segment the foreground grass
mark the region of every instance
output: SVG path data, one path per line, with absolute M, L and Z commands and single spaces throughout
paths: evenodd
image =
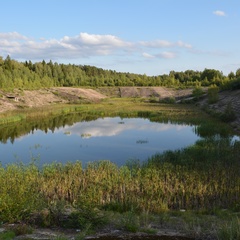
M 161 232 L 165 235 L 176 233 L 190 237 L 194 239 L 238 240 L 240 235 L 240 224 L 239 226 L 240 213 L 237 214 L 231 211 L 225 209 L 216 211 L 215 214 L 205 214 L 194 211 L 167 211 L 156 214 L 152 214 L 144 212 L 138 213 L 131 211 L 129 211 L 122 213 L 110 211 L 92 210 L 87 215 L 80 211 L 75 211 L 70 214 L 67 220 L 66 215 L 58 215 L 65 218 L 60 229 L 58 225 L 58 231 L 55 231 L 55 237 L 52 236 L 51 239 L 58 240 L 77 239 L 75 240 L 85 239 L 86 236 L 96 234 L 102 231 L 100 229 L 117 229 L 126 232 L 134 233 L 139 232 L 150 235 L 154 235 Z M 26 238 L 22 237 L 21 239 L 30 239 L 29 234 L 34 233 L 34 228 L 28 224 L 20 223 L 12 225 L 5 224 L 5 231 L 0 233 L 0 240 L 12 240 L 17 236 L 28 235 Z M 75 237 L 69 238 L 64 230 L 67 228 L 71 228 L 80 229 L 81 231 L 74 233 Z M 49 227 L 54 229 L 55 225 L 41 227 Z

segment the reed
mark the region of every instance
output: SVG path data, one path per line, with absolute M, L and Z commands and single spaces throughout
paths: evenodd
M 109 161 L 102 161 L 90 163 L 83 169 L 81 162 L 63 164 L 55 163 L 38 168 L 34 163 L 29 165 L 15 164 L 0 168 L 0 218 L 10 222 L 23 219 L 30 218 L 32 212 L 41 210 L 45 208 L 51 211 L 68 206 L 79 209 L 85 206 L 92 209 L 96 208 L 124 212 L 128 211 L 139 212 L 160 213 L 167 210 L 181 210 L 179 209 L 213 212 L 218 208 L 237 209 L 240 196 L 240 166 L 239 162 L 240 150 L 239 141 L 233 144 L 228 142 L 200 141 L 194 146 L 177 151 L 169 151 L 159 155 L 155 155 L 142 165 L 138 162 L 129 163 L 122 167 L 118 167 Z

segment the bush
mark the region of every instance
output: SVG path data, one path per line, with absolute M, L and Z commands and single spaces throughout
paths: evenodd
M 121 223 L 124 229 L 126 229 L 128 231 L 133 232 L 137 232 L 140 226 L 139 218 L 134 212 L 130 211 L 131 212 L 127 212 L 123 214 L 121 219 Z
M 219 93 L 218 95 L 219 91 L 219 87 L 218 87 L 214 85 L 208 88 L 208 103 L 211 104 L 215 103 L 217 102 L 219 98 Z
M 193 89 L 192 94 L 194 98 L 198 100 L 204 93 L 203 89 L 201 87 L 197 87 Z
M 70 214 L 63 224 L 63 227 L 72 228 L 77 228 L 84 229 L 88 228 L 91 229 L 95 229 L 106 224 L 108 222 L 108 218 L 105 213 L 97 209 L 82 205 L 82 208 L 78 207 L 78 209 Z
M 233 81 L 231 85 L 232 85 L 232 90 L 240 89 L 240 77 L 238 78 L 237 79 Z
M 170 104 L 174 104 L 176 101 L 175 97 L 167 97 L 159 101 L 162 103 Z

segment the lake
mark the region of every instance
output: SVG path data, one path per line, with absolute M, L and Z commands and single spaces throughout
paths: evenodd
M 182 124 L 173 124 L 169 122 L 162 123 L 152 122 L 148 119 L 144 118 L 133 118 L 107 117 L 85 121 L 71 122 L 64 120 L 58 125 L 59 120 L 55 118 L 52 122 L 55 124 L 40 126 L 40 122 L 31 124 L 26 131 L 20 134 L 19 130 L 21 123 L 19 123 L 8 131 L 1 136 L 0 151 L 1 153 L 0 160 L 3 165 L 20 161 L 27 164 L 33 160 L 37 160 L 41 164 L 56 162 L 67 163 L 65 162 L 80 160 L 84 164 L 90 161 L 103 160 L 109 160 L 120 166 L 124 164 L 129 160 L 137 159 L 143 161 L 154 154 L 169 150 L 180 149 L 195 143 L 200 137 L 195 133 L 194 126 Z M 26 129 L 26 125 L 21 127 Z

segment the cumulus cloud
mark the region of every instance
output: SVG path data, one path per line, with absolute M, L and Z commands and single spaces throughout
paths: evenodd
M 223 17 L 226 16 L 225 12 L 223 11 L 217 10 L 213 12 L 214 15 L 215 13 L 215 15 Z
M 59 39 L 48 39 L 42 38 L 37 40 L 33 38 L 27 37 L 16 32 L 12 32 L 8 33 L 0 33 L 0 51 L 2 55 L 9 55 L 13 58 L 18 59 L 36 60 L 49 59 L 55 60 L 64 59 L 70 61 L 73 59 L 87 58 L 99 56 L 116 56 L 127 57 L 141 54 L 145 58 L 165 58 L 170 59 L 176 57 L 176 54 L 170 49 L 174 48 L 191 49 L 192 47 L 190 44 L 180 41 L 173 42 L 165 40 L 158 40 L 134 42 L 126 41 L 114 35 L 104 35 L 84 33 L 74 36 L 64 36 Z M 168 49 L 168 51 L 164 51 L 160 54 L 158 49 Z M 150 50 L 153 53 L 149 53 Z
M 104 55 L 109 55 L 117 52 L 118 51 L 126 51 L 134 45 L 131 42 L 124 41 L 117 37 L 112 35 L 97 35 L 85 33 L 81 33 L 75 37 L 65 36 L 61 39 L 51 39 L 47 40 L 45 39 L 33 40 L 13 31 L 12 33 L 0 33 L 0 49 L 3 53 L 12 55 L 17 58 L 26 58 L 35 59 L 50 58 L 77 58 L 93 56 Z

